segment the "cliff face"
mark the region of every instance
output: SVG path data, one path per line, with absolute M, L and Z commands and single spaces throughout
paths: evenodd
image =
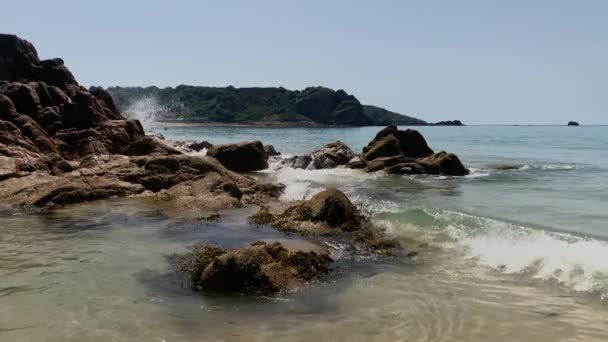
M 223 88 L 190 86 L 181 85 L 175 88 L 139 87 L 111 87 L 107 89 L 114 98 L 120 109 L 124 111 L 135 102 L 144 98 L 154 98 L 164 110 L 162 115 L 163 119 L 172 119 L 181 118 L 192 121 L 228 123 L 237 123 L 276 122 L 300 124 L 341 125 L 360 126 L 396 124 L 403 125 L 426 125 L 425 121 L 388 111 L 378 107 L 362 105 L 356 97 L 341 90 L 336 91 L 322 87 L 310 87 L 300 91 L 293 91 L 282 88 L 241 88 L 227 87 Z
M 0 34 L 0 137 L 0 156 L 15 158 L 16 168 L 22 171 L 44 170 L 57 172 L 71 169 L 69 161 L 91 154 L 103 154 L 118 153 L 127 145 L 145 135 L 139 121 L 126 120 L 118 111 L 110 95 L 102 89 L 98 88 L 90 91 L 78 85 L 74 77 L 60 59 L 40 60 L 36 50 L 32 44 L 13 35 Z

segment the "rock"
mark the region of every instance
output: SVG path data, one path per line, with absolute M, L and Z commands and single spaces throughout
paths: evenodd
M 425 139 L 418 131 L 409 129 L 402 131 L 395 126 L 391 125 L 381 130 L 371 142 L 367 146 L 363 148 L 363 153 L 361 157 L 363 160 L 368 161 L 381 157 L 389 157 L 402 155 L 411 158 L 422 158 L 433 154 L 433 152 L 428 146 Z
M 327 169 L 334 168 L 340 165 L 346 165 L 352 159 L 354 155 L 351 149 L 346 145 L 340 141 L 336 141 L 311 152 L 310 154 L 291 157 L 283 160 L 282 165 L 294 168 L 305 169 Z
M 358 210 L 343 193 L 334 188 L 330 188 L 317 194 L 309 200 L 298 203 L 289 207 L 280 213 L 272 214 L 268 208 L 263 208 L 250 218 L 251 223 L 262 225 L 270 225 L 281 230 L 309 235 L 310 234 L 323 234 L 337 231 L 354 231 L 360 229 L 365 221 L 365 219 Z
M 377 254 L 391 254 L 399 244 L 394 240 L 384 238 L 375 231 L 369 219 L 362 214 L 343 193 L 333 187 L 320 192 L 307 201 L 298 201 L 287 206 L 265 206 L 249 218 L 249 224 L 268 226 L 286 232 L 307 235 L 347 234 L 356 242 L 358 251 L 362 249 Z
M 124 196 L 138 194 L 145 190 L 142 186 L 96 176 L 86 177 L 77 176 L 63 177 L 47 176 L 43 174 L 33 174 L 29 176 L 18 178 L 12 178 L 3 182 L 3 191 L 0 192 L 0 197 L 4 198 L 6 202 L 21 206 L 31 206 L 29 205 L 42 206 L 52 204 L 60 205 L 78 203 L 112 197 Z
M 153 137 L 145 136 L 132 142 L 128 145 L 122 150 L 122 154 L 130 156 L 141 156 L 153 154 L 180 154 L 180 152 L 164 144 L 159 140 Z
M 281 153 L 277 151 L 273 145 L 266 145 L 265 144 L 264 149 L 266 153 L 269 157 L 281 155 Z
M 346 166 L 350 168 L 362 168 L 367 172 L 374 172 L 382 170 L 390 174 L 406 174 L 410 175 L 419 174 L 448 175 L 461 176 L 469 173 L 456 155 L 444 152 L 435 154 L 428 146 L 424 138 L 418 131 L 409 129 L 402 131 L 395 126 L 388 126 L 380 131 L 372 141 L 364 148 L 360 158 L 351 160 Z
M 252 141 L 248 142 L 242 142 L 233 144 L 215 145 L 209 149 L 207 155 L 215 158 L 227 168 L 236 172 L 245 172 L 261 170 L 268 168 L 268 156 L 264 150 L 263 144 L 259 141 Z
M 326 253 L 320 254 L 316 251 L 297 249 L 288 249 L 279 242 L 270 242 L 258 241 L 247 247 L 236 249 L 224 249 L 212 246 L 205 246 L 182 258 L 181 270 L 189 275 L 193 289 L 200 290 L 207 292 L 254 295 L 273 295 L 283 290 L 292 288 L 303 282 L 318 279 L 330 271 L 329 266 L 333 259 Z
M 442 151 L 431 156 L 419 160 L 415 163 L 422 166 L 427 174 L 460 176 L 464 176 L 469 174 L 469 170 L 464 167 L 464 166 L 456 155 Z
M 198 158 L 184 155 L 154 137 L 146 136 L 140 121 L 126 119 L 119 113 L 111 96 L 102 88 L 85 89 L 78 84 L 60 59 L 40 61 L 33 46 L 28 42 L 9 35 L 0 35 L 0 128 L 0 201 L 12 205 L 68 204 L 110 197 L 139 195 L 143 194 L 162 201 L 162 206 L 178 213 L 188 209 L 223 208 L 263 202 L 279 196 L 285 186 L 266 184 L 230 171 L 214 158 L 208 157 Z M 237 170 L 267 168 L 267 157 L 260 141 L 216 148 L 217 157 Z
M 448 120 L 446 121 L 440 121 L 432 124 L 430 125 L 437 126 L 466 126 L 459 120 Z
M 197 142 L 193 142 L 186 144 L 186 147 L 197 152 L 199 152 L 203 150 L 204 149 L 209 149 L 214 145 L 206 141 L 195 141 Z
M 569 123 L 568 121 L 568 126 L 579 126 L 579 123 L 574 121 L 570 121 Z
M 21 39 L 14 35 L 4 34 L 0 34 L 0 54 L 3 58 L 0 59 L 0 80 L 5 80 L 13 82 L 19 81 L 24 82 L 33 80 L 38 81 L 42 81 L 47 84 L 61 87 L 65 87 L 70 84 L 77 85 L 75 78 L 71 73 L 63 64 L 63 60 L 59 59 L 60 58 L 40 61 L 36 50 L 30 42 Z
M 520 169 L 525 166 L 521 164 L 498 164 L 489 166 L 497 170 L 516 170 Z
M 346 168 L 355 169 L 362 169 L 366 167 L 366 163 L 359 157 L 361 156 L 354 156 L 345 166 Z
M 14 177 L 18 175 L 17 163 L 16 162 L 14 158 L 0 156 L 0 181 Z
M 147 136 L 155 138 L 161 140 L 165 140 L 165 139 L 164 135 L 158 132 L 147 132 L 146 135 Z

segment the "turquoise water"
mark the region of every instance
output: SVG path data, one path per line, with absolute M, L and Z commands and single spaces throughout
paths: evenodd
M 608 331 L 606 316 L 608 292 L 608 176 L 608 127 L 470 127 L 419 127 L 432 149 L 454 151 L 473 172 L 468 177 L 396 176 L 345 169 L 301 170 L 280 167 L 280 158 L 271 159 L 270 168 L 250 176 L 287 185 L 282 200 L 304 199 L 331 185 L 343 190 L 369 216 L 377 227 L 420 254 L 409 260 L 363 256 L 344 248 L 340 239 L 288 236 L 269 227 L 251 227 L 246 218 L 257 209 L 252 207 L 226 211 L 218 223 L 162 215 L 162 203 L 146 198 L 113 199 L 56 208 L 0 210 L 0 341 L 431 341 L 605 341 Z M 230 247 L 245 245 L 256 239 L 310 239 L 327 247 L 335 260 L 333 272 L 324 280 L 271 298 L 224 297 L 193 293 L 176 274 L 170 258 L 204 242 Z M 358 152 L 381 128 L 264 128 L 155 126 L 155 130 L 174 140 L 207 140 L 214 143 L 259 139 L 288 155 L 307 152 L 326 143 L 341 139 Z M 496 165 L 518 165 L 516 170 L 497 170 Z
M 532 278 L 552 279 L 578 291 L 597 291 L 601 293 L 608 288 L 608 266 L 603 262 L 608 256 L 608 126 L 569 127 L 549 126 L 469 126 L 465 127 L 416 127 L 435 151 L 446 150 L 457 154 L 472 172 L 468 177 L 447 177 L 368 175 L 359 171 L 343 170 L 308 171 L 283 169 L 267 172 L 275 175 L 277 180 L 288 185 L 286 198 L 305 197 L 326 186 L 337 186 L 356 198 L 361 198 L 362 205 L 371 207 L 373 215 L 399 234 L 421 235 L 445 246 L 454 247 L 479 264 L 508 273 L 518 274 L 533 269 Z M 169 126 L 155 128 L 169 139 L 184 140 L 208 140 L 213 144 L 256 139 L 272 145 L 288 155 L 306 152 L 332 141 L 341 140 L 358 152 L 382 127 L 344 128 L 276 128 Z M 517 166 L 515 170 L 500 170 L 499 165 Z
M 454 187 L 454 193 L 436 195 L 437 191 L 424 194 L 424 200 L 435 201 L 442 207 L 463 210 L 471 213 L 552 228 L 569 232 L 582 233 L 608 238 L 608 126 L 569 127 L 549 126 L 468 126 L 464 127 L 416 127 L 426 138 L 430 146 L 436 151 L 444 150 L 456 153 L 473 172 L 471 176 L 460 179 L 433 180 L 430 185 L 441 188 Z M 213 143 L 223 143 L 244 140 L 260 140 L 267 144 L 271 144 L 284 153 L 291 154 L 304 153 L 332 141 L 341 140 L 359 152 L 372 138 L 381 127 L 343 128 L 259 128 L 237 127 L 182 127 L 155 128 L 169 139 L 180 140 L 207 140 Z M 521 165 L 519 170 L 494 170 L 494 165 Z

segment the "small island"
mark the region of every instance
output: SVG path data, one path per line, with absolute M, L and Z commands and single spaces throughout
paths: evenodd
M 579 126 L 579 123 L 574 121 L 571 121 L 566 125 L 571 126 Z

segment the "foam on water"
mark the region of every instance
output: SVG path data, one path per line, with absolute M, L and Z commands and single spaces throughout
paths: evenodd
M 604 263 L 608 256 L 608 242 L 600 240 L 564 233 L 532 228 L 498 220 L 451 212 L 443 212 L 434 215 L 448 223 L 445 230 L 453 240 L 445 246 L 461 248 L 467 257 L 474 259 L 481 265 L 488 266 L 506 273 L 527 275 L 536 279 L 555 280 L 576 291 L 605 291 L 608 287 L 608 264 Z

